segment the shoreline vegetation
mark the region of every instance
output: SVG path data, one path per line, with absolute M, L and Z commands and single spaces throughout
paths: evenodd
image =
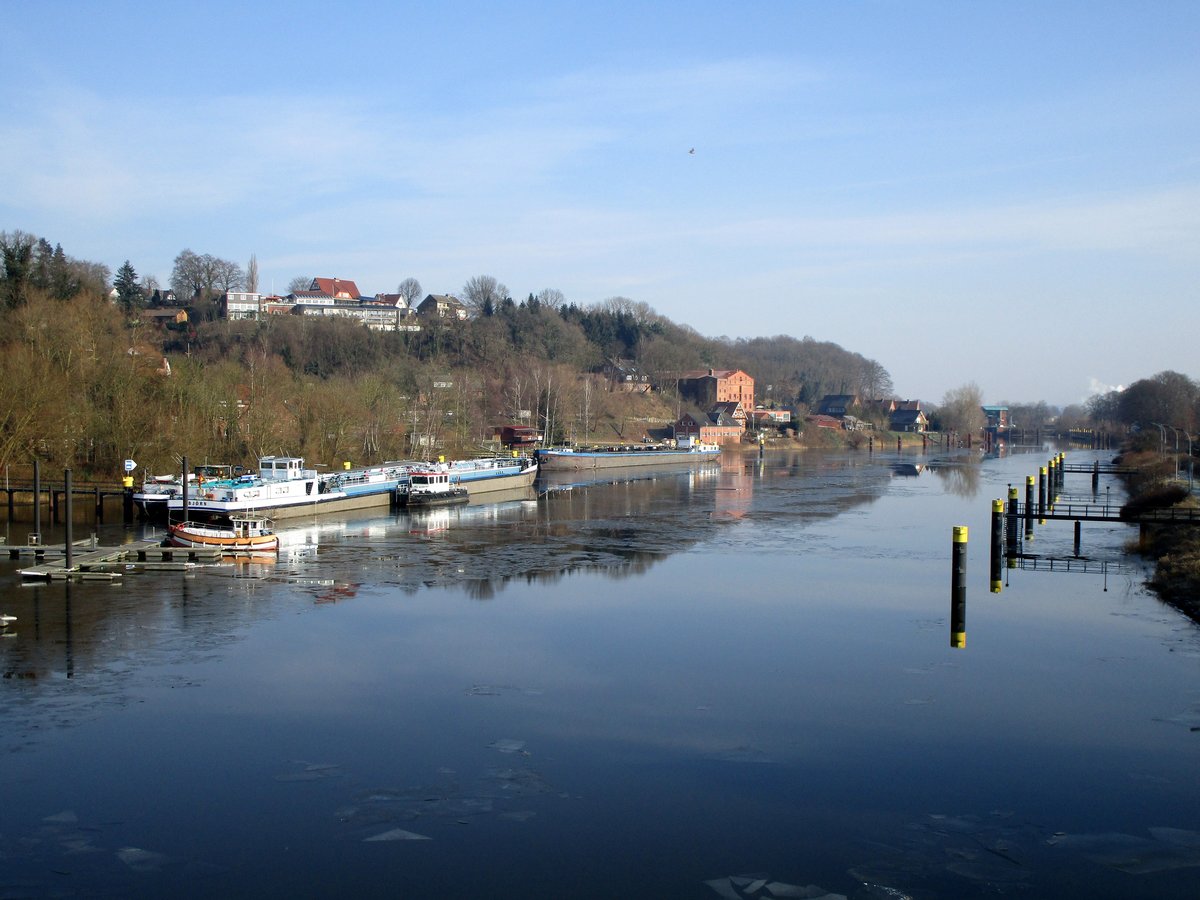
M 1153 563 L 1153 572 L 1146 585 L 1164 602 L 1200 624 L 1200 527 L 1148 525 L 1142 527 L 1140 539 L 1130 550 Z M 1148 509 L 1197 508 L 1200 503 L 1188 487 L 1177 479 L 1177 465 L 1187 465 L 1188 459 L 1165 455 L 1138 446 L 1146 441 L 1136 441 L 1116 458 L 1116 463 L 1136 469 L 1134 474 L 1124 476 L 1130 500 L 1122 507 L 1122 514 Z

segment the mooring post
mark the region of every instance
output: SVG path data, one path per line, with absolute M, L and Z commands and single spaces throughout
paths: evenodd
M 37 544 L 41 544 L 41 503 L 40 492 L 41 488 L 40 475 L 40 461 L 35 458 L 33 462 L 34 494 L 33 498 L 34 518 L 34 537 Z
M 873 435 L 869 436 L 868 443 L 868 451 L 869 455 L 873 453 Z
M 123 479 L 123 490 L 122 494 L 123 512 L 123 523 L 126 527 L 133 523 L 133 480 L 132 476 L 126 475 Z
M 897 452 L 901 452 L 902 447 L 901 442 L 901 437 L 897 435 Z
M 1034 476 L 1027 476 L 1026 487 L 1025 512 L 1025 541 L 1032 541 L 1034 534 Z
M 1074 554 L 1077 559 L 1081 554 L 1081 521 L 1077 519 L 1074 523 Z
M 1017 552 L 1018 536 L 1018 516 L 1017 511 L 1018 489 L 1010 484 L 1008 490 L 1008 514 L 1005 532 L 1008 554 L 1013 556 Z
M 1099 477 L 1099 460 L 1094 460 L 1091 481 L 1092 490 L 1094 495 L 1098 493 Z
M 96 521 L 101 524 L 103 523 L 103 502 L 100 488 L 97 486 L 93 488 L 94 497 Z
M 954 526 L 952 534 L 952 581 L 951 604 L 951 647 L 960 649 L 965 647 L 965 639 L 966 576 L 968 531 L 967 526 Z
M 65 533 L 65 559 L 66 569 L 69 574 L 72 567 L 73 538 L 72 507 L 72 473 L 68 467 L 64 472 L 64 485 L 66 512 Z
M 1047 493 L 1047 468 L 1043 466 L 1039 468 L 1038 485 L 1038 511 L 1039 525 L 1045 524 L 1044 516 L 1046 511 Z
M 186 523 L 188 520 L 188 501 L 189 497 L 188 490 L 189 486 L 188 471 L 188 458 L 185 454 L 182 459 L 182 517 L 180 521 Z M 168 505 L 168 527 L 170 523 L 169 510 Z
M 1001 575 L 1003 550 L 1004 513 L 1004 504 L 1003 500 L 998 499 L 993 501 L 991 522 L 990 585 L 991 593 L 1000 593 L 1002 589 L 1002 579 Z
M 1058 490 L 1057 486 L 1058 480 L 1058 462 L 1057 457 L 1053 457 L 1048 461 L 1047 470 L 1047 511 L 1052 511 L 1055 505 L 1058 494 Z

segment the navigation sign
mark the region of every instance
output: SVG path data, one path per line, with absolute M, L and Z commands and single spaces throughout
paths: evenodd
M 136 462 L 132 459 L 124 459 L 124 471 L 128 473 L 133 471 L 136 467 Z

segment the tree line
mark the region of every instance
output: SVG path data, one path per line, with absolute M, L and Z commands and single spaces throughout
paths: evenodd
M 379 332 L 345 319 L 297 316 L 231 321 L 218 316 L 220 292 L 252 285 L 258 274 L 253 256 L 245 269 L 187 249 L 176 260 L 177 301 L 188 306 L 189 322 L 160 328 L 137 315 L 153 283 L 126 261 L 109 286 L 105 267 L 72 259 L 49 242 L 18 232 L 0 235 L 4 263 L 0 287 L 0 465 L 22 465 L 37 457 L 49 463 L 110 473 L 129 456 L 156 470 L 170 471 L 184 452 L 197 461 L 249 463 L 267 453 L 293 453 L 325 465 L 477 450 L 499 424 L 522 421 L 539 426 L 554 440 L 625 433 L 624 422 L 635 414 L 670 420 L 681 407 L 676 385 L 680 374 L 696 369 L 743 369 L 754 377 L 760 403 L 804 411 L 831 392 L 878 400 L 892 396 L 892 380 L 882 364 L 829 342 L 783 335 L 747 339 L 709 338 L 656 312 L 646 304 L 619 296 L 584 306 L 549 288 L 515 301 L 507 287 L 490 275 L 471 278 L 460 293 L 473 313 L 466 321 L 423 319 L 420 332 Z M 607 391 L 605 366 L 619 360 L 641 369 L 658 389 L 650 398 Z M 419 297 L 420 283 L 408 277 L 397 292 Z M 73 272 L 70 291 L 48 273 Z M 960 404 L 966 410 L 977 398 L 968 394 Z

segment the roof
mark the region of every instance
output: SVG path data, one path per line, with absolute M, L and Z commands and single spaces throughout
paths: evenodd
M 681 373 L 680 380 L 692 380 L 712 377 L 715 378 L 726 378 L 741 370 L 731 369 L 709 369 L 694 370 Z
M 354 281 L 344 279 L 315 277 L 309 288 L 309 292 L 316 292 L 320 295 L 332 297 L 344 296 L 356 300 L 360 299 L 361 295 Z
M 890 422 L 894 424 L 913 424 L 925 418 L 923 411 L 916 409 L 901 409 L 894 412 L 890 418 Z

